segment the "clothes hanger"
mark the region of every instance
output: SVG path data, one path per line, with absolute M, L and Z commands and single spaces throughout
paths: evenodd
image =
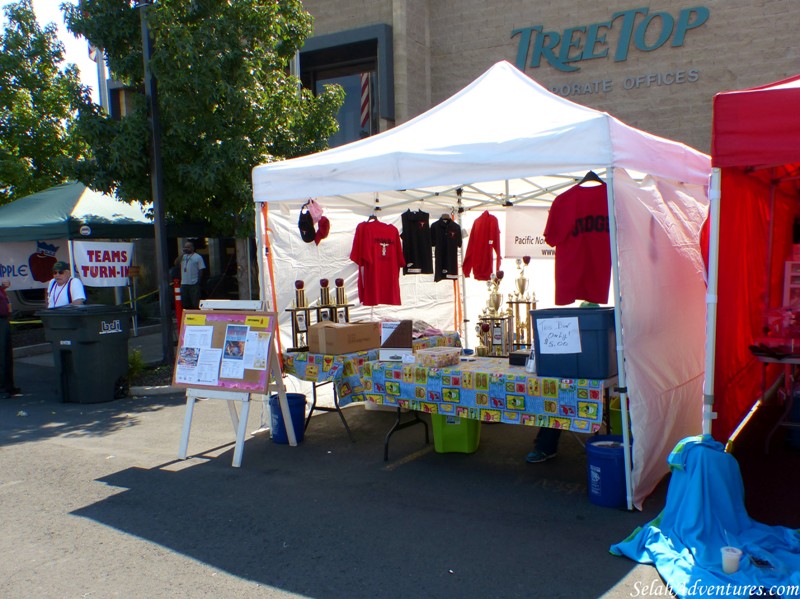
M 590 182 L 594 182 L 604 184 L 604 182 L 593 170 L 589 170 L 577 185 L 581 185 L 584 183 Z
M 378 216 L 377 218 L 376 212 L 381 210 L 380 206 L 378 205 L 379 203 L 379 198 L 376 194 L 375 200 L 375 204 L 373 208 L 373 211 L 370 215 L 367 220 L 367 222 L 378 221 Z

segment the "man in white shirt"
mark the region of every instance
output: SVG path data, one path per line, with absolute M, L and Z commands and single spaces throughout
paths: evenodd
M 206 267 L 202 256 L 196 253 L 194 245 L 191 241 L 185 241 L 183 248 L 183 254 L 178 256 L 175 261 L 175 266 L 180 265 L 181 275 L 181 301 L 184 309 L 198 309 L 199 305 L 201 290 L 201 282 Z
M 58 261 L 53 266 L 53 279 L 49 284 L 47 290 L 47 308 L 55 308 L 70 305 L 81 305 L 85 303 L 86 297 L 84 286 L 80 280 L 72 277 L 69 263 L 62 261 Z

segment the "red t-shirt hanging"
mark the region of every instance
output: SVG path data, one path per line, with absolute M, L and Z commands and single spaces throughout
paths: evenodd
M 565 305 L 581 300 L 603 304 L 608 302 L 611 268 L 611 259 L 606 184 L 587 187 L 575 186 L 558 196 L 552 203 L 544 233 L 546 243 L 556 248 L 555 269 L 555 305 Z
M 470 234 L 468 245 L 463 263 L 463 271 L 465 276 L 470 276 L 471 271 L 475 280 L 484 281 L 490 280 L 492 273 L 499 270 L 501 257 L 500 250 L 500 232 L 497 218 L 486 211 L 475 221 Z M 493 251 L 496 255 L 494 272 L 493 269 Z
M 375 220 L 360 223 L 357 227 L 350 257 L 359 267 L 358 290 L 359 300 L 363 305 L 372 306 L 380 304 L 400 305 L 399 274 L 405 263 L 399 232 L 395 226 Z

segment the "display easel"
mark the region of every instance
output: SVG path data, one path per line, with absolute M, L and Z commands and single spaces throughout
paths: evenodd
M 278 322 L 276 313 L 261 311 L 261 301 L 227 301 L 218 300 L 201 302 L 200 310 L 189 310 L 184 312 L 172 385 L 186 388 L 186 411 L 178 456 L 181 460 L 187 457 L 188 443 L 195 402 L 200 399 L 226 400 L 236 436 L 236 441 L 232 464 L 236 468 L 241 465 L 247 422 L 251 400 L 258 399 L 264 401 L 271 391 L 277 393 L 289 444 L 296 447 L 297 441 L 283 383 L 276 337 Z M 237 413 L 236 401 L 241 403 L 241 414 Z

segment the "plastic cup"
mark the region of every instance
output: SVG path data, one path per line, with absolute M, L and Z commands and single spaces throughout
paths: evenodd
M 739 569 L 739 565 L 742 554 L 741 550 L 735 547 L 727 546 L 721 548 L 722 564 L 723 573 L 731 574 L 737 572 Z

